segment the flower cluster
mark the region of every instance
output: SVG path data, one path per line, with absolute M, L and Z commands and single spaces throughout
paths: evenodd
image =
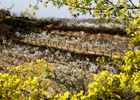
M 115 29 L 121 29 L 126 30 L 124 29 L 128 28 L 126 25 L 118 24 L 116 23 L 112 25 L 112 23 L 105 23 L 107 22 L 101 23 L 95 23 L 97 24 L 93 23 L 92 22 L 89 18 L 88 20 L 87 19 L 85 23 L 84 21 L 82 22 L 83 21 L 73 20 L 75 21 L 72 20 L 64 21 L 61 23 L 59 24 L 62 26 L 67 26 L 71 27 L 76 26 L 81 27 L 85 27 L 98 28 L 102 28 Z M 131 26 L 129 26 L 129 27 L 129 28 L 133 29 L 135 28 Z M 88 21 L 89 19 L 91 21 Z
M 0 93 L 0 98 L 3 100 L 10 99 L 14 100 L 17 99 L 21 98 L 19 99 L 29 100 L 36 99 L 40 98 L 45 99 L 47 98 L 47 93 L 46 91 L 48 87 L 47 82 L 46 75 L 47 77 L 50 72 L 50 68 L 45 65 L 43 60 L 37 60 L 37 64 L 35 64 L 31 63 L 32 67 L 31 65 L 30 68 L 25 67 L 27 66 L 22 66 L 20 65 L 16 67 L 12 68 L 8 67 L 7 69 L 7 73 L 2 74 L 1 72 L 0 75 Z M 43 71 L 44 70 L 47 69 L 44 73 L 43 77 L 42 75 Z
M 71 50 L 72 51 L 76 52 L 78 50 L 80 52 L 87 52 L 87 53 L 89 52 L 96 53 L 98 52 L 106 54 L 107 52 L 111 54 L 111 55 L 116 52 L 116 53 L 120 54 L 120 56 L 124 54 L 129 50 L 129 46 L 128 45 L 129 41 L 118 41 L 114 38 L 107 39 L 105 38 L 99 38 L 95 36 L 93 39 L 85 39 L 81 37 L 78 37 L 66 35 L 61 35 L 49 33 L 45 33 L 45 32 L 39 34 L 35 33 L 27 34 L 22 34 L 18 32 L 16 32 L 16 36 L 19 38 L 25 38 L 23 39 L 30 43 L 33 41 L 32 45 L 33 44 L 36 43 L 36 45 L 39 45 L 52 47 L 59 48 L 61 49 L 65 47 L 67 49 L 64 49 L 70 51 L 71 47 L 72 48 L 75 50 Z

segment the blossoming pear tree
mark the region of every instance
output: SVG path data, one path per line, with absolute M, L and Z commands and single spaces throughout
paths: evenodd
M 140 39 L 139 33 L 140 35 L 140 24 L 139 26 L 140 20 L 140 13 L 139 15 L 140 7 L 140 3 L 139 5 L 137 0 L 137 4 L 132 0 L 44 0 L 36 0 L 36 4 L 34 5 L 29 4 L 29 8 L 30 8 L 34 11 L 39 9 L 38 5 L 39 3 L 43 3 L 43 6 L 46 7 L 47 7 L 50 2 L 56 7 L 59 9 L 65 5 L 67 6 L 69 10 L 73 17 L 78 17 L 80 14 L 85 15 L 88 13 L 93 17 L 99 18 L 101 20 L 105 20 L 108 22 L 110 22 L 110 20 L 114 20 L 115 23 L 126 24 L 124 25 L 133 26 L 134 28 L 138 28 L 135 31 L 129 28 L 126 29 L 127 33 L 131 36 L 135 36 L 135 38 L 132 38 L 132 42 L 131 46 L 133 46 L 133 47 L 139 44 L 140 40 L 139 37 Z M 29 9 L 26 9 L 25 12 L 28 16 L 29 12 Z M 36 12 L 33 12 L 33 16 L 35 13 Z

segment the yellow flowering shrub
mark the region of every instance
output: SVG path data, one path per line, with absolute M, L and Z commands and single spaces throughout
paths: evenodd
M 37 60 L 37 64 L 33 64 L 33 62 L 30 63 L 30 68 L 28 68 L 24 66 L 19 65 L 19 66 L 13 68 L 9 68 L 8 66 L 7 71 L 9 73 L 3 73 L 5 74 L 0 73 L 0 99 L 3 100 L 20 100 L 18 99 L 27 100 L 34 100 L 42 98 L 42 99 L 46 99 L 47 97 L 47 93 L 46 91 L 48 87 L 47 82 L 48 80 L 46 78 L 50 72 L 50 71 L 49 67 L 46 66 L 43 60 Z M 43 76 L 41 73 L 41 70 L 46 70 L 46 71 Z
M 48 78 L 50 71 L 51 73 L 50 68 L 45 65 L 46 62 L 42 60 L 37 60 L 35 65 L 34 61 L 30 63 L 30 67 L 28 68 L 25 67 L 20 65 L 16 67 L 12 68 L 7 67 L 8 73 L 0 74 L 0 83 L 1 81 L 0 88 L 0 98 L 4 100 L 8 99 L 15 100 L 21 98 L 21 99 L 30 100 L 44 99 L 57 100 L 87 100 L 106 99 L 108 98 L 113 99 L 125 99 L 123 100 L 130 99 L 134 99 L 138 100 L 139 99 L 140 87 L 140 80 L 139 75 L 140 77 L 139 65 L 140 51 L 136 50 L 135 52 L 130 51 L 126 53 L 126 55 L 123 60 L 124 60 L 123 66 L 119 67 L 123 70 L 118 74 L 115 74 L 111 73 L 107 70 L 99 74 L 99 73 L 94 75 L 94 82 L 90 83 L 88 87 L 89 87 L 87 95 L 86 93 L 85 95 L 83 90 L 79 93 L 72 96 L 71 91 L 68 91 L 63 94 L 59 93 L 60 94 L 53 95 L 48 97 L 47 94 L 46 90 L 48 89 L 47 80 L 47 76 Z M 44 75 L 43 77 L 42 73 L 44 69 L 45 70 Z M 99 58 L 97 58 L 97 61 L 99 61 Z

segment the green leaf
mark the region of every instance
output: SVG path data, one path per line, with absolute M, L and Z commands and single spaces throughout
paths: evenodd
M 29 4 L 29 8 L 33 7 L 31 6 L 33 5 Z
M 35 12 L 33 12 L 33 17 L 35 14 Z

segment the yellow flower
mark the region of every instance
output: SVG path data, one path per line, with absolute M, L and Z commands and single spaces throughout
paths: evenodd
M 100 74 L 103 76 L 107 76 L 105 75 L 109 74 L 109 71 L 105 70 L 107 71 L 104 71 Z
M 115 9 L 118 7 L 115 5 L 114 8 Z
M 33 85 L 31 87 L 33 90 L 37 87 Z
M 125 83 L 121 82 L 120 87 L 123 88 L 125 87 Z
M 39 59 L 35 62 L 40 63 L 42 61 Z
M 112 26 L 115 24 L 111 23 L 109 24 Z
M 23 83 L 29 85 L 31 83 L 29 82 L 31 81 L 27 80 Z
M 135 100 L 140 100 L 140 96 L 138 94 L 135 98 Z
M 92 92 L 88 94 L 88 98 L 93 97 L 95 94 Z
M 138 25 L 139 30 L 140 29 L 140 25 Z
M 27 72 L 29 70 L 26 68 L 22 70 L 25 72 Z
M 7 70 L 10 70 L 10 67 L 7 67 Z
M 19 84 L 21 80 L 20 79 L 16 79 L 15 83 L 18 84 Z
M 70 97 L 71 93 L 68 91 L 64 93 L 64 98 L 67 99 Z
M 133 22 L 133 26 L 137 25 L 138 21 L 134 20 Z
M 43 62 L 43 59 L 41 59 L 40 62 Z
M 46 64 L 46 61 L 43 61 L 43 64 Z
M 131 29 L 127 28 L 126 27 L 126 31 L 128 35 L 131 33 Z
M 5 79 L 8 78 L 9 74 L 3 74 L 2 77 L 3 78 Z
M 121 99 L 121 97 L 120 96 L 116 94 L 115 96 L 119 99 Z
M 8 84 L 9 83 L 5 82 L 4 83 L 3 87 L 6 88 L 7 88 Z
M 28 14 L 28 11 L 30 10 L 26 9 L 25 8 L 25 12 L 24 10 L 25 14 Z
M 106 91 L 106 89 L 103 85 L 102 90 L 105 91 Z
M 131 36 L 136 36 L 133 34 L 131 34 Z
M 38 89 L 34 89 L 34 92 L 38 92 Z
M 0 73 L 0 78 L 2 75 L 2 73 Z
M 112 85 L 112 81 L 111 80 L 107 83 L 110 85 Z
M 81 96 L 81 100 L 86 100 L 87 98 L 87 96 L 83 95 L 85 96 Z
M 56 98 L 61 98 L 62 96 L 60 93 L 56 95 L 55 98 L 58 99 Z
M 16 68 L 15 66 L 15 69 L 18 73 L 20 70 L 19 66 L 18 65 Z
M 78 96 L 82 96 L 84 91 L 79 91 L 81 92 L 76 95 Z
M 47 4 L 43 4 L 44 7 L 47 7 Z
M 96 60 L 98 63 L 100 61 L 100 57 L 97 57 Z
M 23 68 L 20 64 L 19 66 L 16 67 L 22 69 Z
M 43 97 L 44 95 L 47 96 L 45 95 L 49 94 L 44 91 L 42 91 L 41 94 Z
M 32 81 L 33 84 L 34 82 L 34 84 L 38 82 L 38 78 L 36 77 L 34 77 Z
M 31 66 L 33 66 L 34 62 L 32 62 L 28 64 Z

